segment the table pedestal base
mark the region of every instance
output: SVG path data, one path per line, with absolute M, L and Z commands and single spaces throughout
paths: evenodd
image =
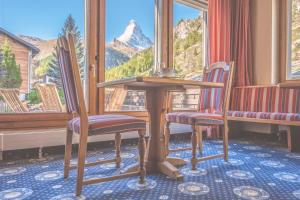
M 163 162 L 158 163 L 158 168 L 159 172 L 163 173 L 164 174 L 173 179 L 177 180 L 182 181 L 184 177 L 183 176 L 175 166 L 174 168 L 174 165 L 167 161 L 163 161 Z
M 154 172 L 162 173 L 173 179 L 181 181 L 182 179 L 183 181 L 183 176 L 175 166 L 174 168 L 174 165 L 167 161 L 163 161 L 158 163 L 157 162 L 157 166 L 153 166 L 152 164 L 146 164 L 146 173 L 150 173 Z M 134 172 L 139 170 L 139 164 L 137 163 L 126 169 L 121 172 L 123 173 L 127 173 Z
M 168 157 L 165 159 L 173 165 L 177 167 L 180 167 L 186 165 L 187 162 L 183 159 L 182 158 L 172 157 Z

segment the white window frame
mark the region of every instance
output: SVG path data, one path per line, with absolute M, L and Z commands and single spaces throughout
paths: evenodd
M 292 0 L 288 0 L 287 9 L 288 16 L 287 17 L 287 60 L 286 75 L 286 79 L 289 80 L 298 80 L 300 79 L 300 75 L 292 75 L 292 47 L 291 49 L 292 43 Z

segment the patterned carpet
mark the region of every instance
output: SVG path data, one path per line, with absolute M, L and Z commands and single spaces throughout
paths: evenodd
M 300 199 L 300 154 L 292 154 L 287 152 L 286 149 L 276 148 L 267 144 L 257 146 L 257 145 L 239 141 L 232 141 L 230 144 L 230 160 L 227 164 L 221 159 L 212 160 L 198 164 L 199 171 L 190 171 L 190 163 L 180 169 L 185 174 L 185 178 L 183 182 L 174 181 L 163 175 L 157 174 L 151 174 L 147 176 L 147 185 L 137 187 L 137 177 L 130 178 L 107 183 L 103 183 L 84 187 L 83 195 L 77 199 L 74 195 L 74 191 L 76 172 L 72 171 L 69 179 L 63 180 L 63 156 L 54 156 L 39 160 L 34 159 L 26 160 L 20 160 L 12 162 L 2 162 L 0 166 L 0 200 L 43 199 L 49 199 L 53 200 L 64 199 L 73 199 L 130 200 L 180 200 L 205 199 L 209 200 L 228 199 L 236 199 L 263 200 L 267 199 L 280 200 Z M 113 163 L 100 166 L 92 167 L 85 171 L 86 179 L 97 173 L 99 177 L 110 175 L 115 172 Z M 137 161 L 137 151 L 136 146 L 126 146 L 122 148 L 123 152 L 123 161 L 121 170 L 123 170 L 129 165 Z M 114 153 L 112 148 L 89 152 L 88 161 L 107 158 L 111 158 Z M 223 150 L 220 141 L 206 141 L 205 144 L 206 155 L 216 153 Z M 179 157 L 189 158 L 192 154 L 188 151 L 177 153 L 172 154 Z M 189 142 L 182 142 L 173 146 L 188 146 Z

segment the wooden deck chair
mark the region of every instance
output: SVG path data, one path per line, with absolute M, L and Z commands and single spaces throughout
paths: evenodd
M 127 94 L 127 90 L 126 90 L 122 88 L 114 88 L 111 96 L 107 103 L 108 103 L 107 106 L 108 111 L 120 111 L 122 108 L 123 104 L 125 101 Z
M 63 106 L 60 99 L 57 88 L 55 84 L 48 83 L 48 84 L 41 83 L 37 83 L 35 87 L 42 102 L 42 104 L 41 106 L 43 111 L 47 112 L 62 112 L 64 111 Z
M 219 82 L 224 83 L 224 88 L 202 88 L 200 93 L 199 102 L 199 107 L 197 112 L 173 112 L 166 114 L 165 137 L 166 145 L 166 149 L 170 150 L 169 149 L 170 128 L 169 127 L 171 123 L 187 124 L 192 126 L 192 157 L 191 161 L 192 165 L 192 170 L 196 170 L 196 166 L 197 162 L 198 162 L 215 158 L 223 157 L 225 161 L 228 161 L 228 122 L 227 118 L 231 91 L 234 67 L 233 62 L 229 64 L 222 62 L 213 64 L 209 69 L 204 69 L 204 81 L 209 82 Z M 201 126 L 215 126 L 223 126 L 224 128 L 223 142 L 224 152 L 221 154 L 198 158 L 196 157 L 197 147 L 197 143 L 202 151 L 202 133 Z
M 130 177 L 136 175 L 140 175 L 139 184 L 145 184 L 145 173 L 146 173 L 144 164 L 145 158 L 145 140 L 146 122 L 137 118 L 124 115 L 113 115 L 113 114 L 89 116 L 86 109 L 82 86 L 81 83 L 79 69 L 77 61 L 73 36 L 69 34 L 68 39 L 63 36 L 58 39 L 57 52 L 62 78 L 62 80 L 68 113 L 79 117 L 75 117 L 68 122 L 65 152 L 64 177 L 68 178 L 70 168 L 77 168 L 77 172 L 76 195 L 80 195 L 84 184 L 85 185 L 92 184 Z M 87 166 L 92 166 L 111 162 L 115 162 L 118 169 L 120 167 L 121 159 L 120 153 L 121 135 L 122 134 L 129 131 L 137 131 L 139 135 L 139 169 L 134 172 L 130 172 L 119 175 L 101 178 L 84 179 L 84 168 Z M 95 135 L 104 135 L 107 134 L 115 134 L 116 157 L 109 160 L 103 160 L 85 164 L 86 157 L 88 137 Z M 79 134 L 79 146 L 77 167 L 70 165 L 72 146 L 72 141 L 73 133 Z
M 0 89 L 0 95 L 3 99 L 7 105 L 8 105 L 12 112 L 18 113 L 22 113 L 30 111 L 29 110 L 25 104 L 20 100 L 19 95 L 19 89 Z

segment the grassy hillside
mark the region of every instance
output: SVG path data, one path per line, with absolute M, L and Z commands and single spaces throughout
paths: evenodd
M 152 68 L 154 60 L 153 52 L 153 48 L 149 48 L 139 53 L 134 56 L 128 61 L 120 66 L 114 67 L 108 70 L 106 70 L 105 77 L 106 80 L 114 80 L 126 77 L 130 77 L 140 75 L 150 75 Z
M 47 58 L 42 59 L 36 64 L 38 64 L 38 68 L 37 66 L 34 71 L 34 75 L 38 76 L 39 77 L 45 76 L 47 73 L 49 69 L 49 64 L 53 58 L 53 55 L 50 55 L 46 57 Z

